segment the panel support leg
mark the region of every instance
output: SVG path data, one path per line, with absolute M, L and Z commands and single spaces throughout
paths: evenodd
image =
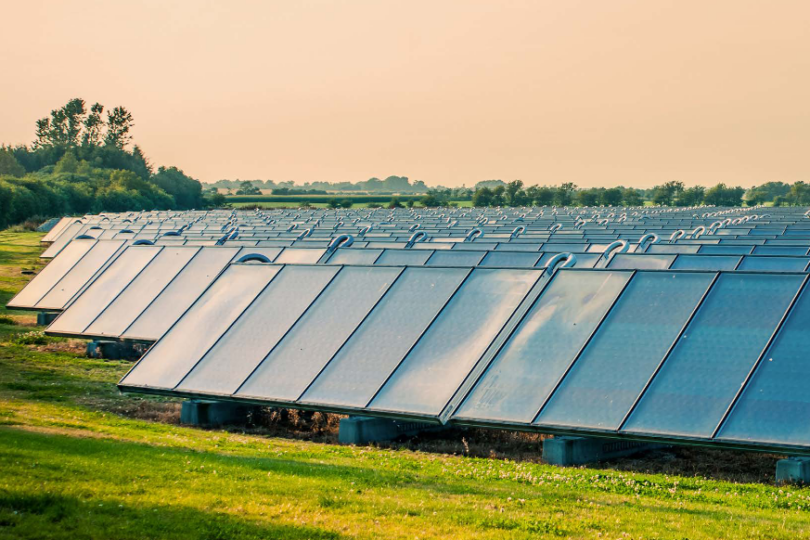
M 627 456 L 640 452 L 665 447 L 665 445 L 643 442 L 616 439 L 562 436 L 557 436 L 543 441 L 543 460 L 550 464 L 564 466 L 579 465 Z

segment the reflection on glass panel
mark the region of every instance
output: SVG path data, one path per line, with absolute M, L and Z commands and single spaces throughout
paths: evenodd
M 799 256 L 806 255 L 808 251 L 807 247 L 777 246 L 761 246 L 754 246 L 753 254 L 758 255 L 782 255 L 791 256 L 789 255 Z
M 91 249 L 95 244 L 96 240 L 74 240 L 32 279 L 14 298 L 8 305 L 14 307 L 32 307 Z
M 371 404 L 371 408 L 438 415 L 536 281 L 543 272 L 523 270 L 489 270 L 477 269 L 468 279 L 402 363 Z
M 503 267 L 526 268 L 532 268 L 537 263 L 542 254 L 535 252 L 499 252 L 495 251 L 487 254 L 481 263 L 482 267 Z
M 669 269 L 688 270 L 708 270 L 712 271 L 733 270 L 740 261 L 741 256 L 683 255 L 679 255 Z
M 805 289 L 770 349 L 764 357 L 720 433 L 718 438 L 781 444 L 810 445 L 810 393 L 807 388 L 810 377 L 810 363 L 807 358 L 810 347 L 810 295 Z
M 90 335 L 120 336 L 129 325 L 161 292 L 195 255 L 199 251 L 199 247 L 177 248 L 166 247 L 157 256 L 125 290 L 113 301 L 84 332 Z
M 123 245 L 124 241 L 113 240 L 109 241 L 99 241 L 93 247 L 37 304 L 37 308 L 63 309 L 75 294 L 90 281 L 97 272 L 104 267 Z
M 700 246 L 698 245 L 679 244 L 658 243 L 649 246 L 645 253 L 688 253 L 692 254 L 697 253 Z
M 484 253 L 472 251 L 436 251 L 426 264 L 428 266 L 450 266 L 469 267 L 477 265 L 484 256 Z
M 659 273 L 637 273 L 608 316 L 540 415 L 537 423 L 600 429 L 617 429 L 681 330 L 711 282 L 715 274 Z
M 623 269 L 667 269 L 675 258 L 675 255 L 659 254 L 641 254 L 635 255 L 619 253 L 613 256 L 607 268 L 620 270 Z
M 328 259 L 328 264 L 343 264 L 352 265 L 373 264 L 382 252 L 382 250 L 366 249 L 339 249 Z
M 124 385 L 164 388 L 174 388 L 201 357 L 250 303 L 282 267 L 267 265 L 246 265 L 231 265 L 182 317 L 161 340 L 156 343 L 122 381 Z
M 402 275 L 303 396 L 302 401 L 363 407 L 369 402 L 375 393 L 421 335 L 467 274 L 466 269 L 434 269 L 409 267 Z
M 751 253 L 753 246 L 747 245 L 701 245 L 698 253 L 703 254 L 732 255 L 742 255 Z
M 130 246 L 121 255 L 96 278 L 92 284 L 80 294 L 77 298 L 52 324 L 48 329 L 55 332 L 82 333 L 87 326 L 91 324 L 98 315 L 138 274 L 142 269 L 147 266 L 162 248 L 155 246 Z
M 725 274 L 720 276 L 704 302 L 665 362 L 624 427 L 625 431 L 705 437 L 710 436 L 764 347 L 800 286 L 802 276 Z
M 86 225 L 82 223 L 73 223 L 65 228 L 64 232 L 58 236 L 48 248 L 41 255 L 42 258 L 53 258 L 61 252 L 79 233 Z
M 417 251 L 402 249 L 386 249 L 374 263 L 376 265 L 400 265 L 423 266 L 433 252 L 429 251 Z
M 283 252 L 278 256 L 274 262 L 288 264 L 288 263 L 313 264 L 317 262 L 322 257 L 325 252 L 324 249 L 289 248 L 285 248 Z
M 158 340 L 213 281 L 238 251 L 239 248 L 207 247 L 202 249 L 149 306 L 124 332 L 123 336 L 133 339 Z
M 238 395 L 293 401 L 298 398 L 388 289 L 402 270 L 395 268 L 359 268 L 345 267 L 301 319 L 267 357 L 238 391 Z
M 593 271 L 570 271 L 560 270 L 510 338 L 460 407 L 456 415 L 468 418 L 492 419 L 527 423 L 532 422 L 540 407 L 625 285 L 631 274 L 627 272 Z
M 323 266 L 286 266 L 276 277 L 185 378 L 177 389 L 205 393 L 232 394 L 250 374 L 337 273 L 340 268 Z
M 740 270 L 763 271 L 780 272 L 799 272 L 804 271 L 810 261 L 807 257 L 791 257 L 769 256 L 745 256 L 737 269 Z

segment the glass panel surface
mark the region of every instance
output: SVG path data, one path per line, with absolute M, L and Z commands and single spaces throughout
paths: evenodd
M 236 254 L 239 248 L 205 247 L 193 259 L 158 296 L 142 314 L 124 331 L 123 336 L 133 339 L 158 340 L 202 293 Z
M 805 289 L 769 350 L 764 357 L 717 438 L 760 442 L 765 443 L 806 445 L 810 443 L 810 393 L 807 385 L 810 381 L 810 363 L 807 358 L 810 347 L 810 295 Z
M 467 274 L 464 269 L 434 269 L 411 267 L 405 271 L 353 335 L 335 356 L 302 397 L 302 401 L 364 407 L 413 345 Z
M 438 415 L 464 380 L 542 273 L 541 271 L 516 270 L 493 270 L 477 269 L 470 276 L 371 403 L 371 408 Z
M 700 255 L 679 255 L 669 269 L 688 270 L 709 270 L 714 271 L 729 270 L 733 270 L 739 262 L 741 257 L 737 256 L 722 256 Z
M 472 251 L 436 251 L 426 264 L 428 266 L 448 266 L 469 267 L 477 265 L 484 256 L 484 253 Z
M 532 422 L 540 407 L 625 285 L 631 274 L 627 272 L 597 271 L 583 272 L 560 270 L 501 350 L 458 410 L 456 416 L 528 423 Z
M 182 248 L 168 247 L 163 249 L 151 263 L 141 273 L 98 317 L 85 331 L 87 335 L 119 337 L 125 330 L 148 306 L 155 299 L 194 256 L 201 248 Z
M 37 308 L 63 309 L 73 296 L 93 278 L 116 253 L 124 245 L 123 241 L 112 240 L 110 241 L 98 241 L 93 247 L 37 304 Z
M 491 252 L 486 255 L 481 263 L 482 267 L 503 267 L 532 268 L 537 263 L 542 254 L 535 252 L 529 252 L 525 253 L 519 252 Z
M 660 243 L 651 245 L 648 247 L 645 253 L 688 253 L 692 254 L 697 253 L 700 247 L 699 245 L 675 244 Z
M 75 334 L 82 333 L 93 321 L 104 308 L 123 291 L 126 286 L 151 262 L 161 249 L 156 246 L 130 246 L 96 278 L 90 286 L 83 291 L 77 298 L 49 327 L 50 331 Z
M 697 253 L 704 254 L 715 254 L 726 255 L 739 254 L 737 255 L 749 254 L 753 250 L 753 246 L 722 245 L 702 245 Z
M 623 429 L 627 431 L 701 437 L 710 436 L 785 312 L 801 283 L 802 276 L 724 274 L 720 276 L 701 307 L 644 395 Z
M 790 255 L 801 256 L 807 254 L 808 248 L 804 247 L 776 246 L 755 246 L 753 253 L 756 255 Z
M 799 272 L 804 271 L 810 259 L 803 257 L 756 256 L 745 256 L 740 264 L 736 269 L 740 270 L 765 271 L 780 272 Z
M 375 260 L 379 257 L 383 250 L 367 249 L 339 249 L 328 259 L 328 264 L 345 264 L 352 265 L 373 264 Z
M 122 381 L 123 385 L 173 389 L 193 367 L 198 360 L 212 345 L 279 271 L 282 266 L 244 264 L 230 266 L 182 317 L 163 338 L 156 343 Z
M 82 223 L 73 223 L 65 228 L 65 229 L 40 256 L 42 258 L 53 258 L 61 252 L 86 225 Z
M 184 379 L 177 389 L 204 393 L 233 394 L 261 361 L 272 349 L 340 269 L 335 267 L 317 266 L 302 267 L 286 266 L 276 277 Z
M 310 308 L 266 358 L 239 390 L 238 395 L 294 401 L 298 398 L 388 289 L 402 270 L 395 268 L 369 268 L 345 267 Z
M 376 265 L 402 265 L 423 266 L 428 259 L 432 255 L 432 251 L 415 251 L 403 249 L 398 250 L 394 249 L 386 249 L 374 263 Z
M 632 255 L 619 253 L 613 256 L 607 268 L 614 269 L 667 269 L 676 256 L 664 254 L 644 254 Z
M 317 263 L 320 258 L 324 255 L 325 251 L 324 249 L 310 249 L 302 248 L 298 249 L 294 248 L 285 248 L 283 252 L 278 256 L 274 262 L 287 264 L 288 263 L 312 264 Z
M 12 307 L 33 307 L 95 244 L 96 240 L 76 240 L 71 243 L 42 269 L 13 299 L 8 305 Z
M 541 413 L 537 423 L 600 429 L 618 429 L 621 422 L 674 341 L 710 284 L 715 274 L 659 273 L 642 273 L 635 275 L 608 316 Z

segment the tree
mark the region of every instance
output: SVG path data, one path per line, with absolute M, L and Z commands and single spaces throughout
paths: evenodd
M 792 185 L 786 199 L 793 205 L 806 205 L 810 204 L 810 186 L 801 181 L 798 181 Z
M 740 187 L 727 187 L 724 183 L 720 183 L 715 186 L 706 190 L 704 197 L 704 202 L 709 205 L 720 206 L 741 206 L 744 193 L 744 189 Z
M 243 181 L 240 186 L 238 190 L 236 191 L 236 195 L 260 195 L 261 191 L 258 187 L 254 186 L 252 182 L 248 181 Z
M 64 173 L 76 173 L 79 167 L 79 163 L 76 157 L 72 151 L 67 151 L 55 166 L 54 171 L 55 174 Z
M 594 189 L 583 189 L 576 194 L 576 198 L 579 204 L 583 206 L 597 206 L 599 199 L 599 193 Z
M 106 133 L 104 139 L 105 145 L 112 146 L 123 150 L 131 140 L 130 130 L 133 126 L 133 118 L 130 112 L 120 106 L 113 109 L 113 111 L 107 113 Z
M 330 208 L 335 209 L 339 207 L 340 206 L 340 202 L 336 198 L 332 198 L 327 201 L 327 206 Z
M 391 209 L 396 208 L 401 208 L 404 206 L 403 205 L 398 197 L 393 197 L 390 202 L 389 202 L 387 207 Z
M 487 187 L 477 188 L 474 193 L 472 199 L 472 203 L 474 207 L 487 207 L 492 205 L 492 190 Z
M 682 182 L 675 181 L 671 181 L 655 187 L 653 193 L 653 202 L 656 204 L 666 206 L 672 206 L 679 195 L 684 189 L 684 186 Z
M 572 204 L 574 195 L 577 189 L 577 186 L 571 182 L 567 182 L 560 185 L 555 191 L 554 202 L 559 206 L 568 206 Z
M 606 206 L 617 206 L 621 205 L 623 197 L 623 193 L 622 188 L 616 187 L 607 189 L 601 192 L 600 203 Z
M 4 146 L 0 146 L 0 176 L 5 175 L 16 177 L 21 177 L 26 173 L 25 169 L 17 160 L 11 150 L 11 149 Z
M 99 146 L 102 141 L 102 131 L 103 125 L 102 115 L 104 107 L 100 103 L 96 103 L 91 106 L 90 113 L 84 121 L 84 133 L 82 139 L 82 146 Z
M 677 196 L 676 205 L 681 206 L 695 206 L 699 205 L 703 202 L 705 194 L 705 188 L 701 186 L 696 186 L 691 188 L 685 189 Z
M 178 208 L 185 209 L 199 208 L 203 205 L 202 190 L 202 184 L 198 181 L 188 176 L 181 170 L 176 167 L 159 167 L 158 172 L 150 177 L 149 182 L 153 184 L 173 197 Z
M 522 191 L 523 183 L 521 180 L 515 180 L 506 185 L 505 190 L 505 203 L 511 206 L 520 206 L 525 198 Z
M 625 206 L 639 206 L 643 205 L 643 198 L 638 190 L 631 188 L 627 188 L 622 191 L 622 200 Z

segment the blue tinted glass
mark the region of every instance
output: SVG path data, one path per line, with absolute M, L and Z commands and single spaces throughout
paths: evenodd
M 698 254 L 719 255 L 742 255 L 751 253 L 753 246 L 747 245 L 701 245 Z
M 507 252 L 491 252 L 487 254 L 481 263 L 481 266 L 488 267 L 519 267 L 530 268 L 534 266 L 541 257 L 541 253 L 535 253 Z
M 477 265 L 484 256 L 485 253 L 473 251 L 436 251 L 426 264 L 428 266 L 449 266 L 468 267 Z
M 404 249 L 386 249 L 375 261 L 374 265 L 402 265 L 423 266 L 433 252 L 429 251 L 416 251 Z
M 500 331 L 542 272 L 537 270 L 477 269 L 468 279 L 402 363 L 371 404 L 371 408 L 438 415 Z
M 732 270 L 736 267 L 740 260 L 740 256 L 686 255 L 680 254 L 670 267 L 670 269 L 687 270 L 709 270 L 713 271 Z
M 570 271 L 560 270 L 499 353 L 458 410 L 457 417 L 503 420 L 527 423 L 532 421 L 551 390 L 570 364 L 625 285 L 631 274 L 627 272 L 589 271 Z
M 758 255 L 768 255 L 801 256 L 807 254 L 808 248 L 804 247 L 780 246 L 755 246 L 753 254 Z
M 538 423 L 617 430 L 621 422 L 674 341 L 713 279 L 714 274 L 660 273 L 642 273 L 636 274 L 598 331 L 538 418 Z
M 754 364 L 800 286 L 802 276 L 725 274 L 720 277 L 641 400 L 625 426 L 626 431 L 669 434 L 700 437 L 710 437 L 743 381 Z
M 692 254 L 697 253 L 700 245 L 678 244 L 658 243 L 660 244 L 654 244 L 649 246 L 645 253 L 688 253 Z
M 675 255 L 670 255 L 662 254 L 658 255 L 654 254 L 624 254 L 620 253 L 613 256 L 608 267 L 611 269 L 667 269 L 675 258 Z
M 745 256 L 737 269 L 741 270 L 769 271 L 778 272 L 802 272 L 810 261 L 807 257 L 791 257 L 769 256 Z
M 467 274 L 467 269 L 446 269 L 411 267 L 407 268 L 352 336 L 334 357 L 302 397 L 302 401 L 365 407 L 385 381 L 427 328 Z
M 810 364 L 807 360 L 810 347 L 810 294 L 805 289 L 770 349 L 766 354 L 720 433 L 718 438 L 761 442 L 765 443 L 810 445 L 810 395 L 808 384 L 810 380 Z

